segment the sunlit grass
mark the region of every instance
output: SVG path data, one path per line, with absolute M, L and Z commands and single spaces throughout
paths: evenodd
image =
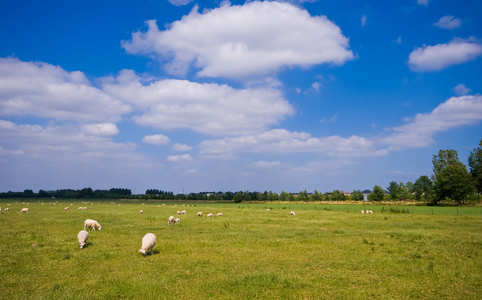
M 80 203 L 75 203 L 68 212 L 62 209 L 70 203 L 47 204 L 29 203 L 30 214 L 18 213 L 25 204 L 12 202 L 10 204 L 11 211 L 0 214 L 0 286 L 3 299 L 85 299 L 89 297 L 108 299 L 166 299 L 176 297 L 180 299 L 380 299 L 481 299 L 482 260 L 479 255 L 482 244 L 482 219 L 479 208 L 466 208 L 458 214 L 444 210 L 423 213 L 410 205 L 408 213 L 381 212 L 382 206 L 365 207 L 374 211 L 374 215 L 361 215 L 362 206 L 327 205 L 316 204 L 279 203 L 255 204 L 223 204 L 197 203 L 195 207 L 176 207 L 171 203 L 159 207 L 161 202 L 143 204 L 122 202 L 88 205 L 85 211 L 76 210 Z M 86 218 L 96 219 L 104 229 L 90 233 L 89 243 L 85 249 L 80 249 L 76 237 Z M 143 234 L 153 232 L 158 237 L 153 255 L 142 256 L 139 252 Z M 196 216 L 197 211 L 212 213 L 223 212 L 224 216 L 209 218 Z M 167 225 L 167 219 L 171 214 L 181 218 L 181 225 Z M 176 210 L 187 209 L 187 216 L 177 216 Z M 296 217 L 289 216 L 291 210 L 296 210 Z

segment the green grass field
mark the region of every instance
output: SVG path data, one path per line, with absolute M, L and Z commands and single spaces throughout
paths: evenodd
M 142 204 L 135 202 L 97 202 L 93 205 L 76 202 L 64 202 L 55 204 L 32 202 L 28 205 L 12 201 L 0 203 L 1 208 L 10 207 L 10 211 L 0 214 L 0 299 L 263 299 L 482 299 L 482 211 L 480 207 L 433 207 L 409 206 L 409 213 L 391 213 L 388 207 L 369 205 L 300 204 L 296 203 L 230 204 L 196 203 L 194 207 L 183 207 L 181 202 L 176 208 L 171 202 L 159 207 L 160 202 Z M 102 231 L 91 232 L 87 248 L 80 249 L 76 237 L 86 218 L 96 219 L 102 226 Z M 158 237 L 153 255 L 142 256 L 139 252 L 142 237 L 150 231 Z M 182 219 L 179 225 L 168 225 L 167 220 L 171 214 Z M 221 217 L 206 218 L 206 213 L 224 213 Z M 360 214 L 362 208 L 374 210 L 374 215 Z M 27 215 L 18 213 L 23 206 L 31 209 Z M 187 210 L 187 215 L 177 216 L 176 210 Z M 86 211 L 77 210 L 77 206 L 88 206 Z M 204 217 L 196 217 L 197 211 L 203 211 Z M 297 213 L 295 217 L 290 216 L 291 209 Z M 63 209 L 72 203 L 70 210 Z M 401 210 L 407 207 L 397 206 Z

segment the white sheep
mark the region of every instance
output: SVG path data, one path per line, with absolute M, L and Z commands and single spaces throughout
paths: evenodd
M 68 210 L 70 207 L 69 208 L 68 206 L 64 208 L 64 210 Z
M 197 215 L 198 216 L 202 217 L 203 215 L 203 213 L 202 212 L 198 212 Z
M 373 211 L 369 210 L 370 211 L 366 211 L 368 212 L 366 213 L 373 214 Z
M 142 246 L 140 250 L 137 252 L 140 252 L 144 255 L 142 256 L 146 256 L 146 253 L 150 250 L 152 256 L 153 252 L 153 247 L 155 246 L 156 242 L 156 236 L 152 233 L 147 233 L 142 239 Z
M 78 238 L 79 243 L 81 250 L 84 247 L 89 237 L 89 233 L 87 231 L 83 230 L 81 230 L 78 234 L 77 238 Z
M 181 213 L 182 214 L 186 215 L 186 210 L 182 210 Z
M 180 224 L 180 220 L 181 219 L 177 218 L 175 219 L 174 220 L 175 225 L 176 224 Z
M 20 212 L 21 213 L 29 213 L 29 209 L 27 208 L 22 208 Z
M 222 213 L 218 213 L 217 216 L 222 216 L 224 214 Z
M 361 210 L 361 214 L 364 214 L 366 212 L 363 210 Z
M 89 226 L 90 230 L 95 230 L 93 231 L 97 230 L 95 229 L 102 230 L 102 228 L 100 224 L 96 221 L 91 219 L 86 219 L 84 223 L 84 230 L 85 230 L 87 226 L 88 228 Z
M 176 212 L 178 213 L 176 214 L 181 215 L 181 212 L 179 211 Z
M 168 224 L 170 225 L 170 224 L 174 223 L 175 219 L 174 216 L 170 216 L 168 220 Z
M 265 211 L 269 212 L 271 210 L 269 208 Z
M 292 211 L 289 213 L 293 216 L 295 216 L 295 212 L 293 211 Z
M 4 209 L 4 211 L 9 211 L 11 209 L 7 207 L 7 208 Z
M 140 210 L 140 214 L 143 214 L 143 210 Z
M 207 216 L 208 218 L 214 216 L 212 215 L 214 214 L 211 213 L 207 214 Z

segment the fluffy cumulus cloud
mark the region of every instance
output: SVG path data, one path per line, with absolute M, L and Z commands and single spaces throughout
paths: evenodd
M 463 83 L 459 84 L 453 88 L 453 92 L 458 95 L 461 96 L 463 96 L 469 94 L 471 91 L 472 90 L 464 85 L 466 84 L 461 84 Z
M 428 6 L 429 0 L 417 0 L 417 2 L 419 5 Z
M 283 129 L 276 129 L 253 135 L 247 135 L 236 137 L 227 137 L 223 139 L 215 140 L 206 140 L 200 144 L 200 154 L 210 157 L 229 157 L 233 155 L 237 152 L 244 152 L 274 154 L 313 153 L 322 153 L 331 156 L 376 156 L 388 154 L 385 149 L 377 150 L 373 142 L 363 137 L 355 136 L 344 138 L 339 136 L 319 137 L 312 137 L 309 133 L 301 132 L 293 132 Z
M 112 136 L 116 135 L 120 132 L 119 131 L 116 125 L 112 123 L 98 123 L 94 124 L 86 124 L 81 127 L 83 132 L 90 135 L 107 136 Z
M 88 123 L 120 121 L 121 116 L 131 110 L 130 106 L 92 86 L 83 73 L 78 71 L 70 72 L 64 70 L 60 67 L 38 62 L 25 62 L 15 58 L 0 58 L 0 115 L 17 115 L 22 116 L 27 115 L 63 121 L 72 121 Z
M 446 44 L 440 44 L 432 46 L 425 46 L 416 49 L 410 53 L 408 62 L 410 67 L 413 71 L 423 72 L 430 71 L 436 71 L 444 69 L 453 65 L 461 64 L 477 58 L 477 57 L 482 56 L 482 45 L 473 39 L 455 39 Z
M 166 136 L 161 134 L 158 134 L 154 135 L 150 135 L 146 136 L 143 138 L 143 142 L 155 145 L 161 146 L 166 145 L 170 143 L 170 139 Z
M 174 79 L 155 81 L 143 86 L 140 79 L 132 71 L 125 70 L 116 78 L 112 78 L 104 81 L 103 90 L 132 104 L 140 113 L 134 117 L 134 121 L 139 124 L 165 130 L 180 129 L 189 129 L 197 132 L 214 135 L 229 134 L 233 135 L 257 132 L 275 124 L 294 113 L 293 108 L 278 89 L 262 88 L 235 89 L 226 85 L 199 83 Z
M 454 128 L 465 125 L 472 125 L 482 121 L 482 96 L 467 96 L 453 97 L 441 104 L 430 113 L 422 114 L 418 114 L 411 120 L 407 123 L 401 126 L 393 128 L 393 133 L 381 139 L 381 143 L 390 145 L 391 149 L 398 149 L 406 147 L 422 147 L 427 146 L 434 142 L 432 137 L 435 133 L 448 130 Z
M 440 18 L 434 25 L 440 28 L 447 29 L 453 29 L 457 28 L 461 26 L 462 22 L 459 18 L 455 18 L 454 20 L 454 17 L 450 15 Z
M 306 67 L 322 63 L 341 64 L 355 57 L 349 49 L 348 39 L 343 35 L 340 28 L 324 16 L 311 16 L 307 11 L 288 3 L 255 1 L 239 6 L 226 5 L 201 13 L 195 8 L 180 20 L 170 24 L 168 29 L 161 31 L 154 20 L 147 21 L 147 32 L 133 32 L 131 40 L 121 42 L 127 53 L 152 55 L 156 56 L 162 61 L 167 61 L 166 70 L 172 74 L 184 75 L 192 65 L 199 69 L 198 76 L 207 77 L 245 78 L 251 76 L 271 74 L 283 67 L 301 66 Z
M 182 155 L 171 155 L 167 157 L 167 161 L 172 162 L 180 162 L 191 161 L 192 159 L 191 155 L 189 154 L 186 154 Z

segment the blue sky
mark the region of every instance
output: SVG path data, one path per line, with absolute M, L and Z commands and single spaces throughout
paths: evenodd
M 182 193 L 209 191 L 320 191 L 370 189 L 376 184 L 386 188 L 390 181 L 407 182 L 432 173 L 431 157 L 441 149 L 456 149 L 463 163 L 482 138 L 482 19 L 482 1 L 411 0 L 407 1 L 216 1 L 161 0 L 107 1 L 4 1 L 0 13 L 0 191 L 45 190 L 90 187 L 94 189 L 127 188 L 138 194 L 152 188 Z

